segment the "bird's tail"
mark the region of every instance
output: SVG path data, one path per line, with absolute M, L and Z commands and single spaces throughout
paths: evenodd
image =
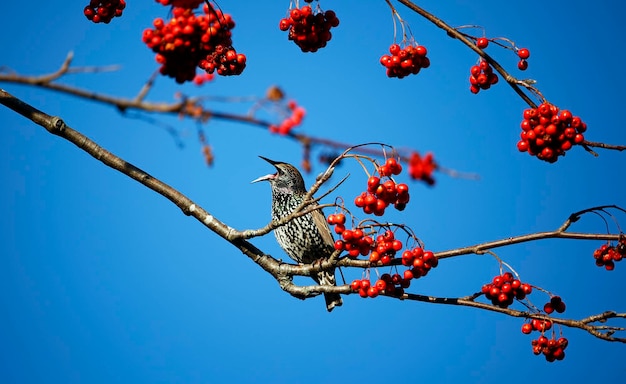
M 321 271 L 317 273 L 315 280 L 321 285 L 329 285 L 336 286 L 336 281 L 334 271 Z M 340 294 L 336 293 L 324 293 L 324 296 L 328 312 L 331 312 L 334 308 L 343 304 L 342 299 Z

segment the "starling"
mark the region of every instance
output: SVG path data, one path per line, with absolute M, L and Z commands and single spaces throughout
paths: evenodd
M 305 215 L 298 217 L 275 229 L 274 233 L 278 243 L 290 258 L 299 263 L 308 264 L 320 259 L 329 257 L 334 251 L 334 241 L 323 213 L 318 209 Z M 307 192 L 302 175 L 295 167 L 287 163 L 273 161 L 261 156 L 260 157 L 274 166 L 278 172 L 257 178 L 251 182 L 269 181 L 272 191 L 272 220 L 276 221 L 291 214 L 303 201 Z M 336 285 L 335 275 L 334 271 L 327 270 L 314 273 L 311 277 L 320 285 Z M 327 310 L 332 311 L 334 307 L 342 305 L 342 300 L 340 295 L 336 293 L 324 293 Z

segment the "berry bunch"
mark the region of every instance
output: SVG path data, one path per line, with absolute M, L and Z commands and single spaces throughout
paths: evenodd
M 369 297 L 374 298 L 381 294 L 392 296 L 400 296 L 404 294 L 404 290 L 410 286 L 410 280 L 405 279 L 397 273 L 392 275 L 386 273 L 381 275 L 379 278 L 373 285 L 369 279 L 361 279 L 354 280 L 351 284 L 351 288 L 354 292 L 358 292 L 361 297 L 365 298 Z
M 111 21 L 113 17 L 120 17 L 126 6 L 125 0 L 90 0 L 89 4 L 84 9 L 84 14 L 87 19 L 95 23 L 103 23 L 107 24 Z
M 552 362 L 556 360 L 562 360 L 565 356 L 564 351 L 567 346 L 568 342 L 567 338 L 561 337 L 557 340 L 554 335 L 554 330 L 552 333 L 552 337 L 550 340 L 543 334 L 552 328 L 552 323 L 550 320 L 532 319 L 531 321 L 523 324 L 521 330 L 523 334 L 529 334 L 535 331 L 542 333 L 537 339 L 531 341 L 534 355 L 538 355 L 543 353 L 547 361 Z M 553 305 L 562 309 L 561 312 L 565 310 L 564 304 L 559 296 L 553 296 L 548 304 Z M 543 310 L 547 313 L 552 313 L 545 309 L 545 305 Z
M 426 47 L 419 45 L 408 45 L 403 48 L 397 44 L 392 44 L 389 49 L 390 56 L 386 54 L 380 57 L 380 62 L 386 69 L 386 73 L 388 77 L 393 78 L 393 77 L 402 78 L 411 74 L 418 74 L 422 68 L 428 68 L 430 65 L 430 61 L 428 57 L 426 57 L 427 53 Z
M 391 265 L 396 256 L 403 248 L 402 242 L 395 238 L 394 232 L 389 228 L 375 238 L 364 233 L 362 228 L 345 229 L 346 218 L 343 213 L 330 214 L 327 219 L 328 223 L 335 226 L 335 232 L 341 235 L 341 239 L 337 240 L 334 245 L 336 250 L 346 250 L 351 258 L 369 255 L 369 260 L 371 264 Z M 360 296 L 364 298 L 368 297 L 373 298 L 381 294 L 398 297 L 404 294 L 404 290 L 410 286 L 410 281 L 427 275 L 430 270 L 438 266 L 438 260 L 432 251 L 426 251 L 419 246 L 411 250 L 405 250 L 402 254 L 401 264 L 408 267 L 402 274 L 396 273 L 392 275 L 384 274 L 373 284 L 369 278 L 354 280 L 351 284 L 352 292 L 358 292 Z
M 529 334 L 533 331 L 537 331 L 542 333 L 552 328 L 552 323 L 550 320 L 546 320 L 532 319 L 532 321 L 528 323 L 523 323 L 521 330 L 523 334 Z
M 470 91 L 476 95 L 480 90 L 487 90 L 493 85 L 497 83 L 499 79 L 488 62 L 484 60 L 481 60 L 478 65 L 475 65 L 470 68 Z
M 411 268 L 404 271 L 404 278 L 408 280 L 415 279 L 425 276 L 431 269 L 438 266 L 438 260 L 431 251 L 425 251 L 422 247 L 417 247 L 411 250 L 405 250 L 402 254 L 402 264 Z
M 295 101 L 291 100 L 287 103 L 287 107 L 291 114 L 285 118 L 278 126 L 273 124 L 269 126 L 270 133 L 277 133 L 282 135 L 286 135 L 294 128 L 300 125 L 306 113 L 305 109 L 302 107 L 297 105 Z
M 531 155 L 548 162 L 553 163 L 562 155 L 574 145 L 583 143 L 584 139 L 583 133 L 587 130 L 587 125 L 582 121 L 580 117 L 573 116 L 571 112 L 567 110 L 560 110 L 552 104 L 545 102 L 535 108 L 526 109 L 523 114 L 523 119 L 521 123 L 521 140 L 517 143 L 517 147 L 520 152 L 527 152 Z
M 556 340 L 554 336 L 550 339 L 543 335 L 536 340 L 532 340 L 531 344 L 535 355 L 543 354 L 548 362 L 553 362 L 556 360 L 562 360 L 565 356 L 564 351 L 568 345 L 568 341 L 565 337 L 561 337 Z
M 387 230 L 382 234 L 377 236 L 373 245 L 373 249 L 369 256 L 370 263 L 376 263 L 380 262 L 384 265 L 389 265 L 395 257 L 396 253 L 402 249 L 403 245 L 401 241 L 395 238 L 393 231 Z
M 562 313 L 565 311 L 566 307 L 565 302 L 563 302 L 561 297 L 559 296 L 553 296 L 549 299 L 551 300 L 545 304 L 544 305 L 543 309 L 546 314 L 550 314 L 554 312 L 555 311 L 558 313 Z
M 171 5 L 175 7 L 184 8 L 194 9 L 204 2 L 204 0 L 157 0 L 155 1 L 165 6 L 167 6 Z
M 354 279 L 351 284 L 351 288 L 353 292 L 358 292 L 361 297 L 364 298 L 370 297 L 372 298 L 377 297 L 379 293 L 378 289 L 372 289 L 370 292 L 370 288 L 372 287 L 371 283 L 369 279 Z
M 417 152 L 413 152 L 410 157 L 408 165 L 409 167 L 408 174 L 409 172 L 410 177 L 416 180 L 421 180 L 432 186 L 436 182 L 432 176 L 433 171 L 437 168 L 437 164 L 434 162 L 432 153 L 427 153 L 423 158 Z
M 211 74 L 215 71 L 222 76 L 240 75 L 246 67 L 246 55 L 239 53 L 239 55 L 232 46 L 216 45 L 214 50 L 207 54 L 207 56 L 197 65 L 202 69 Z
M 509 271 L 501 275 L 498 275 L 493 278 L 492 282 L 484 285 L 481 290 L 485 295 L 487 299 L 491 300 L 493 305 L 496 305 L 502 308 L 506 308 L 513 303 L 514 299 L 522 300 L 533 291 L 531 285 L 522 282 L 514 277 Z
M 528 59 L 530 55 L 530 51 L 526 48 L 522 48 L 517 50 L 517 54 L 520 59 L 518 62 L 518 69 L 522 70 L 522 71 L 527 69 L 528 68 L 528 64 L 527 59 Z
M 378 167 L 378 171 L 381 177 L 388 177 L 392 175 L 398 175 L 402 172 L 402 167 L 400 163 L 394 158 L 388 158 L 382 166 Z
M 369 254 L 374 244 L 373 238 L 364 234 L 362 229 L 358 228 L 352 229 L 345 229 L 345 215 L 341 213 L 329 215 L 327 219 L 328 224 L 335 225 L 335 232 L 341 236 L 341 239 L 337 240 L 334 245 L 336 250 L 347 251 L 350 257 L 356 258 L 360 255 L 365 256 Z
M 593 255 L 595 262 L 598 267 L 605 267 L 606 270 L 613 270 L 615 267 L 615 262 L 621 261 L 626 255 L 626 237 L 622 236 L 619 241 L 617 247 L 610 244 L 604 244 L 599 248 L 594 251 Z
M 355 205 L 363 210 L 367 215 L 372 213 L 378 216 L 382 216 L 386 208 L 392 203 L 397 210 L 404 210 L 410 198 L 408 185 L 401 183 L 397 184 L 389 177 L 392 175 L 397 175 L 401 173 L 402 167 L 395 158 L 388 158 L 384 165 L 378 167 L 378 173 L 382 177 L 372 176 L 368 179 L 367 186 L 367 190 L 355 198 Z M 388 178 L 382 182 L 381 178 Z
M 314 10 L 310 5 L 306 5 L 301 8 L 296 8 L 290 9 L 288 17 L 281 19 L 279 25 L 280 31 L 288 31 L 288 39 L 294 41 L 303 52 L 315 52 L 319 49 L 325 47 L 327 43 L 332 37 L 330 29 L 339 25 L 339 21 L 334 11 L 328 10 L 324 12 L 318 7 Z
M 335 250 L 347 251 L 350 257 L 355 258 L 369 255 L 369 261 L 373 264 L 381 263 L 383 265 L 390 265 L 395 256 L 402 250 L 403 246 L 402 242 L 395 238 L 394 231 L 388 230 L 374 238 L 365 234 L 361 228 L 346 229 L 345 226 L 346 219 L 343 213 L 328 215 L 327 221 L 330 225 L 334 225 L 334 231 L 342 237 L 334 243 Z M 416 247 L 411 250 L 408 249 L 403 252 L 401 261 L 402 265 L 411 267 L 404 272 L 404 278 L 408 280 L 425 276 L 430 270 L 438 265 L 438 260 L 431 251 L 426 251 L 420 247 Z
M 209 82 L 213 80 L 214 80 L 215 75 L 213 74 L 208 73 L 204 72 L 206 73 L 198 74 L 196 75 L 193 80 L 194 84 L 198 85 L 199 86 L 203 85 L 205 82 Z
M 345 227 L 346 219 L 345 215 L 342 213 L 334 213 L 336 214 L 331 214 L 327 217 L 327 221 L 329 225 L 334 225 L 335 227 L 334 232 L 340 235 L 347 229 Z
M 153 21 L 154 29 L 144 29 L 142 41 L 156 53 L 155 59 L 161 65 L 160 70 L 161 74 L 174 78 L 179 83 L 194 80 L 197 66 L 212 74 L 217 68 L 217 73 L 221 75 L 239 75 L 245 66 L 246 56 L 238 53 L 232 48 L 231 31 L 235 24 L 231 16 L 213 8 L 205 3 L 203 7 L 203 14 L 196 16 L 191 8 L 173 7 L 172 12 L 172 19 L 166 22 L 159 17 Z

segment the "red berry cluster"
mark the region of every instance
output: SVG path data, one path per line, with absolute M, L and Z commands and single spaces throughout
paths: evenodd
M 84 9 L 84 14 L 87 19 L 95 23 L 103 23 L 107 24 L 111 21 L 113 17 L 120 17 L 126 6 L 125 0 L 91 0 L 88 5 Z
M 411 178 L 423 181 L 432 186 L 436 182 L 432 176 L 433 171 L 437 168 L 437 164 L 434 162 L 432 153 L 428 153 L 422 158 L 419 153 L 413 152 L 409 160 L 408 164 L 409 168 L 408 172 Z
M 339 21 L 334 11 L 328 10 L 324 12 L 318 8 L 314 11 L 310 5 L 306 5 L 301 8 L 294 8 L 289 11 L 289 16 L 280 20 L 279 27 L 280 31 L 288 31 L 288 38 L 297 44 L 303 52 L 315 52 L 319 49 L 325 47 L 327 43 L 332 37 L 330 29 L 339 25 Z
M 598 267 L 605 267 L 606 270 L 613 270 L 615 267 L 615 262 L 621 261 L 626 255 L 626 237 L 621 237 L 619 241 L 617 247 L 610 244 L 604 244 L 599 248 L 594 251 L 593 255 L 595 262 Z
M 404 289 L 408 288 L 412 279 L 416 279 L 425 276 L 430 269 L 438 266 L 438 260 L 431 251 L 425 251 L 421 248 L 417 247 L 412 250 L 407 250 L 403 253 L 402 260 L 403 264 L 407 266 L 412 266 L 412 268 L 405 270 L 402 276 L 396 272 L 394 275 L 384 274 L 372 285 L 369 279 L 354 280 L 351 284 L 351 287 L 354 292 L 358 292 L 361 297 L 368 297 L 372 298 L 382 294 L 394 296 L 400 296 L 404 293 Z
M 375 241 L 373 237 L 365 235 L 362 229 L 358 228 L 350 229 L 345 229 L 345 215 L 341 214 L 329 215 L 327 220 L 329 224 L 335 225 L 334 231 L 342 237 L 334 243 L 335 250 L 347 250 L 350 257 L 356 258 L 360 255 L 365 256 L 369 255 L 369 261 L 374 264 L 379 262 L 385 265 L 389 265 L 397 252 L 401 250 L 403 246 L 402 242 L 396 239 L 394 234 L 391 230 L 387 230 L 382 234 L 377 236 Z
M 492 68 L 488 62 L 482 59 L 479 64 L 475 65 L 470 68 L 470 91 L 476 95 L 480 90 L 487 90 L 493 85 L 497 83 L 499 79 L 496 73 L 494 73 Z
M 143 42 L 156 53 L 156 61 L 161 65 L 160 70 L 161 74 L 174 78 L 178 83 L 194 80 L 197 66 L 211 73 L 216 70 L 219 75 L 239 75 L 245 66 L 246 57 L 242 54 L 237 54 L 232 47 L 231 30 L 235 25 L 231 16 L 213 8 L 205 3 L 203 9 L 204 14 L 196 15 L 191 8 L 173 7 L 172 12 L 172 18 L 167 22 L 160 18 L 155 19 L 153 23 L 155 29 L 146 29 L 143 33 Z
M 552 328 L 552 322 L 548 320 L 532 319 L 531 322 L 524 323 L 521 329 L 522 333 L 527 334 L 537 331 L 541 333 L 541 336 L 531 342 L 534 354 L 538 355 L 543 353 L 547 361 L 552 362 L 556 360 L 562 360 L 565 356 L 564 351 L 568 344 L 568 340 L 562 336 L 557 340 L 554 336 L 554 332 L 551 339 L 549 339 L 543 334 Z M 555 302 L 563 303 L 557 299 Z
M 402 172 L 402 167 L 400 163 L 394 158 L 388 158 L 382 166 L 378 167 L 378 171 L 381 177 L 388 177 L 392 175 L 398 175 Z
M 523 334 L 529 334 L 533 331 L 537 331 L 542 333 L 552 328 L 552 322 L 549 320 L 532 319 L 532 321 L 528 323 L 524 323 L 521 329 Z
M 563 110 L 559 111 L 557 107 L 551 104 L 544 102 L 536 108 L 526 109 L 523 114 L 523 119 L 521 123 L 521 140 L 517 143 L 517 147 L 520 152 L 527 152 L 531 155 L 548 162 L 553 163 L 562 155 L 574 145 L 583 143 L 584 139 L 583 133 L 587 130 L 587 125 L 582 121 L 580 117 L 573 116 L 571 112 L 567 110 Z
M 341 235 L 341 239 L 337 240 L 334 245 L 336 250 L 348 251 L 349 256 L 355 258 L 369 255 L 369 261 L 374 264 L 381 262 L 382 265 L 390 265 L 398 252 L 402 250 L 403 246 L 402 242 L 395 238 L 394 231 L 388 230 L 374 238 L 365 234 L 361 228 L 345 229 L 345 223 L 346 219 L 343 213 L 328 215 L 327 221 L 330 225 L 334 225 L 334 232 Z M 434 267 L 438 266 L 438 260 L 431 251 L 425 251 L 421 247 L 417 247 L 411 250 L 405 250 L 402 254 L 401 264 L 413 268 L 404 272 L 404 277 L 409 280 L 424 276 Z
M 291 114 L 283 120 L 278 126 L 273 124 L 269 126 L 270 133 L 277 133 L 283 135 L 287 134 L 294 128 L 300 125 L 306 113 L 305 109 L 302 107 L 297 105 L 295 101 L 291 100 L 287 103 L 287 107 Z
M 528 68 L 528 64 L 527 59 L 528 59 L 530 55 L 530 51 L 526 48 L 522 48 L 517 50 L 517 54 L 520 59 L 518 63 L 518 69 L 522 70 L 522 71 L 527 69 Z
M 204 2 L 204 0 L 157 0 L 155 1 L 165 6 L 167 6 L 171 5 L 175 7 L 183 8 L 187 8 L 194 9 Z
M 204 72 L 206 73 L 198 74 L 196 75 L 193 80 L 194 84 L 198 85 L 199 86 L 203 85 L 205 82 L 209 82 L 213 80 L 214 80 L 215 75 L 213 74 L 208 73 Z
M 408 187 L 405 183 L 396 184 L 389 176 L 393 175 L 397 175 L 401 172 L 402 168 L 395 158 L 388 158 L 386 163 L 378 168 L 379 175 L 383 178 L 389 179 L 381 183 L 382 179 L 376 176 L 371 176 L 368 180 L 367 190 L 355 198 L 355 205 L 363 210 L 367 215 L 372 213 L 378 216 L 382 216 L 386 208 L 392 203 L 397 210 L 404 210 L 410 198 Z
M 550 314 L 554 312 L 555 311 L 558 313 L 562 313 L 566 310 L 566 306 L 565 303 L 560 296 L 553 296 L 549 299 L 551 300 L 545 304 L 543 309 L 546 314 Z
M 211 74 L 215 71 L 222 76 L 240 75 L 245 68 L 247 59 L 245 55 L 237 52 L 231 45 L 227 46 L 223 45 L 216 45 L 214 50 L 210 53 L 208 53 L 205 59 L 201 60 L 198 66 L 202 69 Z
M 410 280 L 405 279 L 397 273 L 392 275 L 385 272 L 373 285 L 369 279 L 359 279 L 352 281 L 351 288 L 354 292 L 358 292 L 361 297 L 365 298 L 369 297 L 374 298 L 381 294 L 398 297 L 404 294 L 404 290 L 410 286 Z
M 404 271 L 404 278 L 408 280 L 415 279 L 425 276 L 431 269 L 438 266 L 438 260 L 431 251 L 426 251 L 420 247 L 416 247 L 411 250 L 405 250 L 402 254 L 402 264 L 411 268 Z
M 543 335 L 536 340 L 532 340 L 531 344 L 535 355 L 543 354 L 548 362 L 553 362 L 556 360 L 563 360 L 565 356 L 564 351 L 568 345 L 568 341 L 565 337 L 561 337 L 556 340 L 554 336 L 550 339 Z
M 360 228 L 350 229 L 345 229 L 345 223 L 346 219 L 344 213 L 330 214 L 327 219 L 328 224 L 335 225 L 335 232 L 342 237 L 334 243 L 335 250 L 348 251 L 349 256 L 355 258 L 360 255 L 365 256 L 369 254 L 374 245 L 374 241 L 372 237 L 366 236 Z
M 491 283 L 483 285 L 482 290 L 487 299 L 491 300 L 493 305 L 496 305 L 502 308 L 506 308 L 513 303 L 514 299 L 522 300 L 533 291 L 531 285 L 522 282 L 514 277 L 510 272 L 507 272 L 502 275 L 498 275 L 494 277 Z
M 396 253 L 402 249 L 403 245 L 401 241 L 395 238 L 394 233 L 390 230 L 386 230 L 383 235 L 378 235 L 376 238 L 373 249 L 369 256 L 370 263 L 376 263 L 380 262 L 384 265 L 389 265 L 395 257 Z
M 393 77 L 402 78 L 411 74 L 418 74 L 422 68 L 428 68 L 430 65 L 430 61 L 428 57 L 426 57 L 427 53 L 426 47 L 419 45 L 408 45 L 402 49 L 399 44 L 392 44 L 389 49 L 390 55 L 385 54 L 380 58 L 380 62 L 386 69 L 386 73 L 388 77 L 393 78 Z
M 395 238 L 394 232 L 389 229 L 375 238 L 365 234 L 361 228 L 345 229 L 346 219 L 344 213 L 330 214 L 327 219 L 328 223 L 335 226 L 335 232 L 341 235 L 341 239 L 337 240 L 334 245 L 336 250 L 346 250 L 351 258 L 369 255 L 369 261 L 373 264 L 391 265 L 393 260 L 403 247 L 402 242 Z M 353 281 L 351 285 L 352 290 L 359 293 L 361 297 L 368 297 L 372 298 L 382 294 L 394 296 L 399 296 L 404 293 L 404 289 L 410 287 L 410 281 L 427 275 L 430 270 L 438 265 L 438 260 L 431 251 L 426 251 L 419 246 L 411 250 L 404 250 L 401 261 L 404 266 L 410 267 L 401 274 L 396 273 L 392 276 L 384 273 L 373 285 L 369 279 L 358 279 Z

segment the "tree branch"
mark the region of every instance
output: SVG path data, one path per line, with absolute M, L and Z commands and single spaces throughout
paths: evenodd
M 216 111 L 205 108 L 201 103 L 205 98 L 201 97 L 183 97 L 179 102 L 153 102 L 145 101 L 158 76 L 158 71 L 154 73 L 143 86 L 135 97 L 131 99 L 102 94 L 77 87 L 56 83 L 54 81 L 69 73 L 99 72 L 114 70 L 120 67 L 115 66 L 99 67 L 70 67 L 74 53 L 70 52 L 58 70 L 49 74 L 37 76 L 22 75 L 14 72 L 0 73 L 0 82 L 28 85 L 66 94 L 112 106 L 122 113 L 132 110 L 149 113 L 166 114 L 187 117 L 200 122 L 205 122 L 211 119 L 225 120 L 243 123 L 263 129 L 268 130 L 274 123 L 264 120 L 255 118 L 251 113 L 245 114 L 239 114 Z M 365 146 L 346 143 L 324 138 L 311 136 L 306 134 L 291 131 L 281 136 L 299 143 L 304 149 L 305 157 L 308 161 L 311 146 L 318 146 L 340 151 L 350 148 L 359 153 L 379 157 L 384 157 L 384 151 Z M 456 177 L 477 178 L 476 175 L 445 169 L 447 174 Z M 411 154 L 414 150 L 407 148 L 399 153 L 400 158 L 405 162 L 409 161 Z
M 525 84 L 511 75 L 494 59 L 463 34 L 437 17 L 418 6 L 410 0 L 397 0 L 399 2 L 407 7 L 447 33 L 451 37 L 457 39 L 467 46 L 490 64 L 506 81 L 513 90 L 532 108 L 536 108 L 537 106 L 535 102 L 531 100 L 527 94 L 519 87 L 519 84 Z
M 608 311 L 579 320 L 569 319 L 565 319 L 534 313 L 507 308 L 503 308 L 489 304 L 474 301 L 473 299 L 482 295 L 478 293 L 466 298 L 444 298 L 412 294 L 405 294 L 403 299 L 419 301 L 438 304 L 444 304 L 465 306 L 487 310 L 504 314 L 509 316 L 530 319 L 548 320 L 554 323 L 573 328 L 578 328 L 586 331 L 592 335 L 603 340 L 626 343 L 626 338 L 618 337 L 613 337 L 614 332 L 626 330 L 624 327 L 619 327 L 591 324 L 598 322 L 604 322 L 609 319 L 614 318 L 626 318 L 626 313 L 617 313 L 612 311 Z
M 350 267 L 368 268 L 373 266 L 368 260 L 356 260 L 345 257 L 335 259 L 335 255 L 324 262 L 302 265 L 295 265 L 282 262 L 265 253 L 240 236 L 232 236 L 238 231 L 219 220 L 183 194 L 139 168 L 108 151 L 84 135 L 68 126 L 60 118 L 51 116 L 21 101 L 0 88 L 0 103 L 46 129 L 50 133 L 66 139 L 104 164 L 137 181 L 171 201 L 186 215 L 192 216 L 206 227 L 230 243 L 275 278 L 282 289 L 297 298 L 304 299 L 316 296 L 322 293 L 332 292 L 346 295 L 354 293 L 349 285 L 331 286 L 322 285 L 298 286 L 293 283 L 292 275 L 309 275 L 320 270 L 343 266 Z M 579 320 L 560 319 L 540 314 L 499 307 L 474 301 L 481 293 L 461 298 L 441 298 L 410 293 L 406 293 L 396 299 L 465 306 L 492 311 L 515 317 L 549 320 L 557 324 L 582 329 L 603 340 L 611 341 L 626 342 L 625 338 L 613 337 L 614 332 L 626 330 L 620 327 L 593 324 L 615 318 L 626 318 L 626 314 L 609 311 Z M 601 206 L 580 211 L 571 215 L 559 229 L 551 232 L 543 232 L 515 237 L 437 253 L 435 255 L 440 259 L 467 254 L 480 254 L 497 247 L 548 238 L 617 240 L 619 235 L 572 233 L 565 232 L 573 222 L 577 221 L 581 215 L 594 211 L 610 208 L 622 209 L 616 206 Z M 309 199 L 330 176 L 333 168 L 348 151 L 338 158 L 312 187 L 308 193 Z M 298 214 L 311 211 L 320 207 L 303 205 L 303 209 Z
M 545 101 L 544 97 L 534 85 L 535 81 L 525 80 L 520 80 L 508 73 L 500 63 L 489 55 L 464 34 L 457 29 L 449 25 L 439 18 L 415 4 L 412 0 L 397 0 L 402 4 L 446 32 L 448 36 L 459 40 L 486 61 L 504 78 L 507 83 L 523 101 L 532 108 L 537 108 L 537 104 L 524 92 L 520 85 L 526 89 L 532 94 Z M 588 152 L 597 157 L 597 153 L 593 151 L 590 147 L 595 147 L 610 150 L 616 150 L 621 151 L 626 150 L 626 145 L 618 145 L 589 141 L 585 140 L 581 145 Z

